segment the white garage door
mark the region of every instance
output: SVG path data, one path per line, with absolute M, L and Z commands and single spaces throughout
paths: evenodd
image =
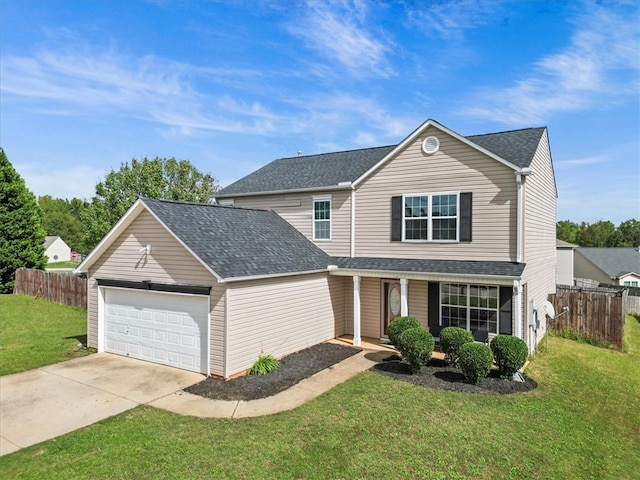
M 105 289 L 105 351 L 192 371 L 206 373 L 206 363 L 208 304 L 208 297 L 122 289 Z

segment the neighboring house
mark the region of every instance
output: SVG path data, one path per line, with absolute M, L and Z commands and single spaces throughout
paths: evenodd
M 560 240 L 556 240 L 557 266 L 556 284 L 563 285 L 574 286 L 574 250 L 579 246 Z
M 58 236 L 46 236 L 44 244 L 45 250 L 45 254 L 48 258 L 48 263 L 67 261 L 71 261 L 71 248 Z
M 222 206 L 139 199 L 79 267 L 89 278 L 88 345 L 104 350 L 228 378 L 244 372 L 262 352 L 280 356 L 338 336 L 351 335 L 356 346 L 362 337 L 385 338 L 388 323 L 398 315 L 413 315 L 437 337 L 442 327 L 456 324 L 471 331 L 479 342 L 501 332 L 523 338 L 532 353 L 547 324 L 535 312 L 556 289 L 555 227 L 556 189 L 546 127 L 465 137 L 429 119 L 398 145 L 277 160 L 222 190 L 215 197 Z
M 638 248 L 594 248 L 580 247 L 575 250 L 575 278 L 588 279 L 597 281 L 603 284 L 611 284 L 625 286 L 636 287 L 640 286 L 640 253 Z

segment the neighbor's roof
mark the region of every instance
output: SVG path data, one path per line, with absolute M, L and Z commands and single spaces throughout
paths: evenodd
M 562 240 L 556 239 L 556 248 L 576 248 L 579 246 Z
M 618 278 L 626 274 L 633 273 L 640 274 L 640 253 L 637 248 L 608 248 L 582 247 L 575 249 L 588 260 L 607 274 L 610 278 Z
M 218 198 L 243 194 L 317 189 L 336 187 L 341 183 L 353 183 L 373 168 L 399 145 L 380 147 L 278 159 L 215 193 Z M 546 128 L 541 127 L 464 137 L 470 142 L 492 153 L 518 168 L 525 168 L 530 166 L 542 136 Z M 430 120 L 424 124 L 433 125 L 443 129 L 439 124 Z M 411 138 L 419 129 L 407 138 Z
M 58 236 L 46 236 L 44 244 L 44 248 L 46 249 L 50 247 L 58 238 L 61 238 Z
M 203 262 L 223 280 L 244 277 L 272 276 L 319 270 L 325 270 L 331 262 L 329 256 L 278 215 L 271 211 L 225 207 L 209 204 L 200 204 L 159 200 L 141 199 L 142 202 L 157 219 L 163 224 Z

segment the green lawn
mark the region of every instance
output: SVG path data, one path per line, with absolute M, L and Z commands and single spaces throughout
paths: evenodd
M 63 261 L 59 262 L 56 262 L 48 263 L 45 268 L 45 269 L 58 268 L 75 268 L 79 266 L 80 262 L 78 261 Z
M 640 479 L 640 325 L 634 317 L 627 317 L 627 351 L 622 353 L 554 337 L 549 340 L 549 352 L 538 354 L 526 371 L 540 383 L 534 392 L 509 396 L 489 396 L 429 390 L 366 371 L 300 408 L 269 417 L 235 420 L 202 419 L 186 417 L 143 406 L 67 435 L 0 458 L 0 471 L 5 478 L 107 478 L 172 479 L 181 478 L 282 479 L 307 478 L 382 479 L 426 478 L 433 479 Z
M 0 375 L 15 373 L 89 354 L 90 350 L 78 349 L 78 343 L 86 343 L 86 333 L 87 329 L 86 312 L 80 309 L 64 306 L 23 295 L 0 295 Z

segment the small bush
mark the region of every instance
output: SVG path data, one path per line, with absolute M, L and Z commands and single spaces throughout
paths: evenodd
M 469 383 L 478 385 L 489 373 L 493 362 L 493 355 L 490 348 L 480 343 L 466 343 L 460 347 L 459 354 L 459 364 L 462 371 Z
M 493 353 L 501 378 L 512 380 L 515 373 L 523 367 L 528 357 L 528 348 L 524 341 L 516 337 L 509 335 L 498 335 L 490 342 L 490 347 Z
M 410 366 L 412 374 L 418 373 L 422 367 L 428 363 L 432 354 L 434 346 L 434 340 L 432 335 L 421 326 L 406 329 L 400 335 L 396 346 L 400 352 L 403 358 Z
M 458 327 L 444 327 L 440 333 L 440 345 L 445 354 L 445 360 L 451 365 L 459 369 L 459 351 L 462 345 L 469 343 L 474 342 L 473 334 L 464 328 Z
M 387 330 L 387 334 L 391 343 L 397 347 L 399 337 L 404 331 L 410 328 L 420 327 L 421 325 L 419 321 L 415 317 L 408 316 L 404 317 L 398 317 L 392 320 L 389 325 Z
M 268 373 L 277 369 L 279 365 L 279 361 L 271 355 L 263 355 L 261 354 L 251 368 L 247 372 L 248 374 L 259 375 L 264 375 Z

